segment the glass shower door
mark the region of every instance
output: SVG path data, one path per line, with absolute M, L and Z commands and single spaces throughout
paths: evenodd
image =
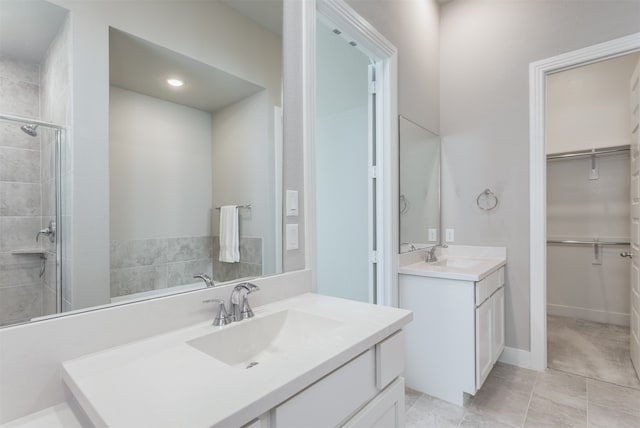
M 24 322 L 40 317 L 61 312 L 61 285 L 60 264 L 61 256 L 59 235 L 60 187 L 60 148 L 64 131 L 57 126 L 0 114 L 0 326 Z

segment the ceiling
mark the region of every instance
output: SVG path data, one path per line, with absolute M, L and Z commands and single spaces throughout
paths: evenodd
M 205 111 L 214 112 L 237 101 L 264 89 L 259 86 L 178 53 L 110 27 L 109 42 L 110 68 L 110 84 L 122 88 Z M 170 87 L 167 83 L 168 78 L 175 78 L 184 81 L 184 86 L 178 88 Z
M 51 42 L 54 38 L 62 25 L 67 15 L 67 11 L 60 7 L 41 0 L 0 0 L 0 55 L 31 63 L 40 64 Z
M 247 17 L 272 33 L 282 36 L 283 17 L 283 0 L 221 0 L 228 6 L 238 13 Z

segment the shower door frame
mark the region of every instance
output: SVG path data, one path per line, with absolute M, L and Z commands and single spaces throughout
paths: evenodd
M 529 152 L 530 220 L 530 352 L 511 349 L 505 361 L 519 366 L 541 371 L 547 369 L 546 282 L 547 269 L 546 262 L 546 216 L 547 212 L 546 197 L 546 77 L 551 74 L 632 53 L 640 52 L 640 32 L 627 36 L 566 53 L 531 63 L 529 67 L 529 85 L 530 139 Z
M 60 237 L 60 233 L 62 229 L 61 223 L 62 213 L 62 183 L 61 185 L 62 139 L 66 127 L 48 122 L 14 115 L 0 114 L 0 120 L 19 123 L 19 124 L 34 125 L 51 129 L 54 133 L 54 137 L 55 181 L 55 202 L 56 206 L 55 211 L 56 230 L 55 234 L 56 244 L 56 258 L 55 262 L 56 270 L 56 314 L 61 313 L 63 309 L 62 304 L 62 241 Z

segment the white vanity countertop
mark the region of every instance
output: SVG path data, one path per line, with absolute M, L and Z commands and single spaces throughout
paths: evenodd
M 413 314 L 408 310 L 367 304 L 310 293 L 255 308 L 255 318 L 216 328 L 209 322 L 68 361 L 63 364 L 63 379 L 96 426 L 122 427 L 141 426 L 166 427 L 187 426 L 191 427 L 228 426 L 240 426 L 259 416 L 355 357 L 410 322 Z M 249 370 L 231 367 L 189 345 L 187 341 L 210 334 L 220 329 L 231 329 L 284 310 L 292 310 L 335 320 L 342 323 L 327 335 L 318 337 L 301 350 L 258 365 Z
M 426 252 L 419 253 L 421 261 L 415 262 L 415 257 L 403 256 L 405 260 L 412 260 L 408 264 L 399 266 L 399 274 L 415 275 L 436 278 L 469 281 L 480 281 L 506 264 L 506 248 L 502 247 L 452 246 L 439 250 L 437 263 L 426 263 L 424 260 Z

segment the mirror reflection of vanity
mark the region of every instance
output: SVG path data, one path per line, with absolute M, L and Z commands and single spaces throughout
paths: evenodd
M 58 190 L 52 199 L 58 228 L 52 247 L 32 240 L 45 218 L 45 200 L 28 209 L 32 222 L 14 229 L 26 237 L 11 239 L 16 248 L 9 248 L 6 239 L 0 247 L 0 268 L 12 270 L 12 278 L 27 278 L 12 284 L 0 284 L 1 309 L 11 313 L 0 325 L 9 325 L 63 312 L 146 298 L 205 287 L 192 276 L 206 272 L 216 283 L 282 272 L 282 189 L 284 161 L 282 135 L 282 0 L 162 1 L 114 1 L 92 2 L 64 0 L 40 1 L 7 0 L 0 3 L 0 16 L 29 16 L 31 25 L 2 25 L 3 50 L 10 38 L 19 42 L 29 37 L 46 39 L 39 55 L 28 65 L 23 57 L 12 59 L 2 50 L 0 56 L 17 67 L 17 73 L 35 69 L 28 91 L 37 106 L 54 99 L 64 100 L 52 116 L 42 117 L 36 110 L 4 111 L 5 102 L 0 113 L 23 119 L 2 121 L 1 150 L 27 140 L 6 140 L 24 124 L 40 121 L 58 125 L 64 132 L 60 141 L 52 143 L 56 163 L 51 185 Z M 219 207 L 238 204 L 239 262 L 219 261 Z M 39 279 L 40 258 L 47 250 L 46 273 Z M 47 123 L 40 125 L 38 139 L 49 138 Z M 168 79 L 182 80 L 182 86 L 170 86 Z M 43 25 L 55 16 L 57 25 Z
M 399 121 L 400 147 L 400 252 L 405 253 L 441 243 L 440 229 L 440 162 L 441 144 L 440 137 L 400 115 Z

